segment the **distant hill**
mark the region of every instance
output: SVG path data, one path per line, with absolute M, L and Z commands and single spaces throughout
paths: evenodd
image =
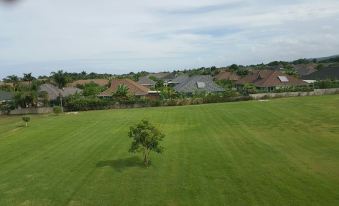
M 332 55 L 334 56 L 323 57 L 317 58 L 313 58 L 309 60 L 317 59 L 316 60 L 318 61 L 316 62 L 322 63 L 326 63 L 339 62 L 339 55 Z
M 310 74 L 302 77 L 302 79 L 309 80 L 325 80 L 329 79 L 334 80 L 339 80 L 339 64 L 336 64 L 320 70 Z

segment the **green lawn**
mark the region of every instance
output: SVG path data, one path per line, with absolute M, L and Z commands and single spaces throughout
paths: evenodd
M 339 95 L 334 96 L 289 98 L 260 102 L 256 101 L 192 106 L 85 112 L 76 115 L 48 116 L 32 116 L 32 122 L 28 128 L 22 127 L 21 117 L 0 117 L 0 205 L 54 205 L 58 206 L 65 205 L 75 206 L 82 205 L 228 205 L 339 205 Z M 156 125 L 167 135 L 163 143 L 166 149 L 163 155 L 153 155 L 152 167 L 144 168 L 138 155 L 128 154 L 130 141 L 127 135 L 129 127 L 143 118 L 148 119 Z

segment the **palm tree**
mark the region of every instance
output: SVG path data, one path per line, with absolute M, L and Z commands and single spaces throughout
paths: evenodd
M 119 85 L 118 86 L 116 92 L 115 91 L 114 96 L 118 97 L 123 98 L 127 97 L 129 88 L 125 85 L 121 84 Z
M 25 81 L 31 82 L 35 79 L 32 75 L 32 73 L 24 73 L 23 76 L 24 76 L 22 80 Z
M 62 71 L 64 70 L 60 70 L 56 72 L 52 72 L 52 74 L 51 72 L 52 78 L 56 84 L 57 84 L 58 88 L 62 90 L 66 85 L 68 81 L 68 77 L 66 73 L 64 72 Z M 60 106 L 62 110 L 63 113 L 62 95 L 60 91 L 59 98 L 60 96 Z
M 52 72 L 51 74 L 52 78 L 57 85 L 59 89 L 61 89 L 66 86 L 66 85 L 68 82 L 68 77 L 66 73 L 64 72 L 62 71 L 64 70 L 60 70 L 56 72 Z
M 8 76 L 2 80 L 4 80 L 4 82 L 8 83 L 12 83 L 13 85 L 14 91 L 17 91 L 18 87 L 18 84 L 20 79 L 19 77 L 15 75 L 10 75 L 12 76 Z

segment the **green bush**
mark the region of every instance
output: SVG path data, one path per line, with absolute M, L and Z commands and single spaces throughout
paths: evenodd
M 59 106 L 54 106 L 53 109 L 54 114 L 59 115 L 61 112 L 62 114 L 62 108 Z
M 30 122 L 31 118 L 28 116 L 23 116 L 22 119 L 25 123 L 26 128 L 28 126 L 28 122 Z
M 6 115 L 9 115 L 11 110 L 14 110 L 15 109 L 15 105 L 14 102 L 10 101 L 12 102 L 8 102 L 1 104 L 0 102 L 0 113 L 2 113 Z
M 339 81 L 337 80 L 321 80 L 323 81 L 318 81 L 314 83 L 314 88 L 319 89 L 335 88 L 339 88 Z
M 162 105 L 162 102 L 159 100 L 151 100 L 149 103 L 151 107 L 158 107 Z
M 101 99 L 94 97 L 84 97 L 74 96 L 69 98 L 68 98 L 65 103 L 65 108 L 69 111 L 79 111 L 98 110 L 107 109 L 112 105 L 115 103 L 109 100 Z

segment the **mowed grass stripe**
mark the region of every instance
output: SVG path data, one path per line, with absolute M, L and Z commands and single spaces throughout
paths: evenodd
M 73 149 L 79 145 L 85 146 L 85 145 L 95 146 L 96 144 L 92 140 L 102 141 L 102 139 L 91 138 L 89 137 L 94 137 L 96 129 L 93 129 L 97 126 L 97 122 L 93 122 L 96 124 L 87 125 L 86 127 L 76 128 L 73 132 L 66 136 L 63 132 L 61 135 L 65 135 L 65 138 L 59 139 L 58 144 L 51 145 L 43 149 L 38 153 L 32 156 L 30 160 L 25 159 L 27 167 L 34 163 L 34 159 L 41 167 L 37 167 L 35 172 L 44 174 L 38 178 L 43 178 L 50 182 L 55 182 L 59 185 L 62 180 L 53 181 L 53 177 L 58 177 L 61 175 L 55 175 L 58 173 L 64 174 L 60 177 L 74 177 L 67 174 L 69 166 L 73 165 L 76 170 L 81 170 L 80 165 L 76 165 L 74 161 L 67 161 L 68 159 L 72 159 L 72 155 L 77 154 L 78 156 L 82 156 L 89 152 L 86 150 L 80 151 L 82 150 L 77 149 L 74 154 Z M 46 162 L 40 157 L 49 157 L 48 164 L 51 167 L 46 167 Z M 55 186 L 49 184 L 44 186 L 53 190 Z M 26 170 L 25 165 L 21 164 L 19 172 L 22 170 Z M 64 188 L 63 192 L 68 190 L 62 185 L 60 189 Z M 64 128 L 60 128 L 60 132 L 61 131 L 65 130 L 65 126 Z M 49 194 L 55 194 L 52 190 Z M 86 144 L 86 139 L 90 143 Z M 86 160 L 86 156 L 82 157 Z M 45 174 L 44 170 L 48 171 Z M 69 164 L 71 165 L 65 165 L 65 163 Z M 75 170 L 71 172 L 74 174 Z M 22 183 L 20 180 L 18 184 Z M 40 187 L 44 185 L 39 185 Z M 84 164 L 86 165 L 86 161 Z M 68 130 L 65 131 L 68 132 Z
M 20 117 L 0 118 L 0 163 L 2 167 L 0 171 L 0 205 L 339 205 L 339 143 L 339 111 L 338 96 L 324 96 L 281 99 L 264 102 L 246 102 L 176 107 L 84 112 L 77 115 L 47 116 L 33 116 L 31 124 L 28 128 L 16 127 L 21 124 Z M 127 135 L 129 127 L 144 118 L 148 119 L 165 132 L 166 138 L 163 143 L 166 149 L 164 154 L 152 156 L 152 166 L 146 169 L 142 166 L 140 156 L 127 153 L 130 141 Z

